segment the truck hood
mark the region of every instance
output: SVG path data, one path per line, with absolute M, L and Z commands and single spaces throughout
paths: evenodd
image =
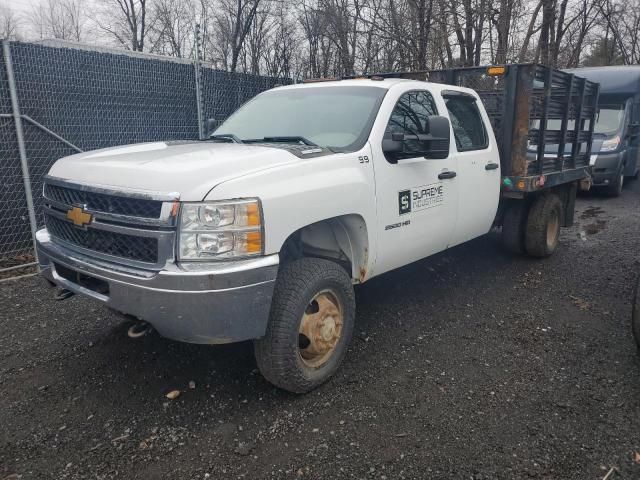
M 289 163 L 301 161 L 298 157 L 283 149 L 261 146 L 193 141 L 195 142 L 159 142 L 136 144 L 81 153 L 60 159 L 54 164 L 49 173 L 53 177 L 92 185 L 166 193 L 179 193 L 182 200 L 191 201 L 202 200 L 212 188 L 221 183 L 231 179 Z

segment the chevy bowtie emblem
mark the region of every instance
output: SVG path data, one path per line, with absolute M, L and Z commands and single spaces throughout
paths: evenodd
M 74 225 L 81 227 L 83 227 L 91 223 L 93 219 L 92 215 L 84 211 L 83 207 L 78 207 L 74 206 L 67 211 L 66 217 L 73 222 Z

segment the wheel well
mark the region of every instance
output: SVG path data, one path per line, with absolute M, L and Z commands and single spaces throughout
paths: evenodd
M 350 275 L 354 283 L 363 282 L 367 276 L 369 247 L 367 227 L 363 218 L 356 214 L 350 214 L 319 221 L 301 228 L 292 233 L 285 241 L 280 251 L 281 263 L 287 263 L 298 258 L 309 257 L 321 258 L 333 261 L 342 266 Z

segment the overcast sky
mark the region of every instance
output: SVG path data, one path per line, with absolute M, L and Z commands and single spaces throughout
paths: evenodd
M 26 17 L 33 11 L 34 7 L 40 4 L 41 0 L 0 0 L 0 7 L 7 7 L 20 17 L 20 32 L 26 35 L 30 35 L 29 28 L 29 24 L 26 20 Z
M 37 5 L 40 3 L 39 0 L 0 0 L 0 5 L 7 6 L 16 12 L 22 12 L 26 13 L 30 11 L 32 5 Z
M 0 0 L 0 7 L 7 7 L 17 15 L 19 19 L 19 33 L 22 40 L 37 40 L 39 34 L 33 27 L 29 21 L 29 17 L 32 13 L 39 5 L 44 4 L 46 0 Z M 90 16 L 85 21 L 83 31 L 83 43 L 110 43 L 100 36 L 95 24 Z M 100 5 L 101 0 L 81 0 L 84 5 L 92 6 L 85 11 L 90 12 Z

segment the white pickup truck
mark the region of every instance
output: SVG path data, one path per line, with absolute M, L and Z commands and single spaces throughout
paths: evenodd
M 577 184 L 589 176 L 589 153 L 598 87 L 577 77 L 534 65 L 512 65 L 504 67 L 386 75 L 284 86 L 260 94 L 240 108 L 205 141 L 176 141 L 145 143 L 86 152 L 57 160 L 44 181 L 45 227 L 37 233 L 37 254 L 43 277 L 67 291 L 86 295 L 117 311 L 150 323 L 162 336 L 186 342 L 213 344 L 253 340 L 258 368 L 271 383 L 293 392 L 307 392 L 328 379 L 340 365 L 350 342 L 356 314 L 353 285 L 477 237 L 501 224 L 506 247 L 540 257 L 549 256 L 557 246 L 560 225 L 571 224 Z M 550 142 L 575 146 L 548 157 L 543 148 Z M 564 131 L 545 130 L 546 118 L 561 119 Z M 469 78 L 484 88 L 476 90 L 461 87 Z M 431 82 L 407 79 L 430 76 Z

